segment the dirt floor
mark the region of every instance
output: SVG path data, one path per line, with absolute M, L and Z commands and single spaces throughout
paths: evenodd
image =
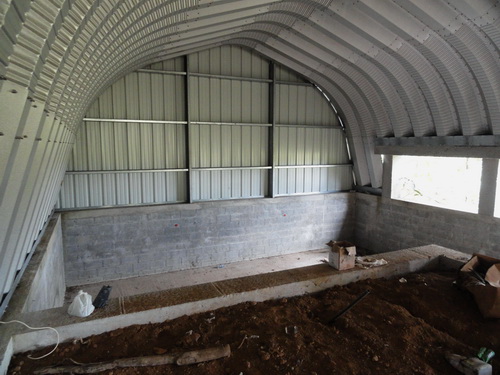
M 493 361 L 494 374 L 500 374 L 500 320 L 484 320 L 470 296 L 453 286 L 456 273 L 419 273 L 405 276 L 406 282 L 400 278 L 363 281 L 345 286 L 339 286 L 318 294 L 259 303 L 246 303 L 201 314 L 186 316 L 160 324 L 134 326 L 70 343 L 61 344 L 54 354 L 40 361 L 32 361 L 24 354 L 16 355 L 11 362 L 10 374 L 32 374 L 34 370 L 51 365 L 72 365 L 72 361 L 83 363 L 106 361 L 115 359 L 187 351 L 229 344 L 232 352 L 231 357 L 189 366 L 167 365 L 156 367 L 118 369 L 102 372 L 109 375 L 140 374 L 201 374 L 206 375 L 233 374 L 237 375 L 278 374 L 364 374 L 460 374 L 445 360 L 445 353 L 450 352 L 473 357 L 481 347 L 487 347 L 499 354 Z M 368 289 L 371 293 L 331 326 L 327 324 L 336 314 Z M 48 348 L 31 354 L 38 355 L 48 352 Z

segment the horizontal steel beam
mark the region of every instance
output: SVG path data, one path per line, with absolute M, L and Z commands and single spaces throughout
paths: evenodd
M 315 85 L 311 83 L 307 82 L 298 82 L 280 81 L 276 81 L 276 84 L 279 85 L 285 85 L 300 86 L 315 87 Z
M 479 135 L 475 136 L 458 136 L 414 137 L 375 138 L 375 154 L 399 155 L 460 157 L 495 158 L 500 158 L 500 136 L 496 135 Z
M 137 72 L 148 73 L 162 74 L 169 75 L 177 75 L 186 76 L 187 73 L 186 72 L 178 71 L 168 71 L 152 69 L 138 69 Z
M 347 163 L 345 164 L 339 164 L 319 165 L 297 165 L 279 166 L 275 166 L 276 169 L 290 169 L 309 168 L 327 168 L 344 167 L 348 167 L 346 166 L 352 167 L 352 163 Z
M 197 168 L 193 168 L 190 170 L 195 171 L 218 171 L 239 170 L 263 170 L 270 169 L 273 167 L 269 166 L 257 166 L 253 167 L 215 167 Z
M 314 128 L 333 129 L 337 129 L 342 130 L 344 129 L 340 126 L 336 125 L 309 125 L 291 124 L 276 124 L 276 127 L 288 127 L 307 128 Z
M 182 125 L 186 125 L 188 121 L 178 121 L 156 120 L 149 120 L 127 119 L 121 119 L 99 118 L 84 118 L 83 121 L 86 122 L 101 122 L 124 123 L 148 123 L 167 124 Z
M 181 169 L 178 168 L 174 169 L 159 169 L 137 170 L 103 170 L 81 171 L 66 171 L 66 175 L 76 175 L 97 174 L 113 174 L 136 173 L 152 173 L 175 172 L 188 172 L 188 169 Z
M 273 124 L 263 123 L 247 123 L 227 122 L 215 122 L 195 121 L 191 121 L 190 124 L 193 125 L 210 125 L 231 126 L 252 126 L 267 127 L 271 127 L 272 125 Z
M 247 81 L 265 83 L 272 83 L 272 80 L 268 79 L 260 78 L 254 78 L 238 76 L 220 75 L 211 74 L 203 73 L 196 73 L 190 72 L 190 76 L 195 77 L 213 78 L 218 79 L 236 80 L 241 81 Z

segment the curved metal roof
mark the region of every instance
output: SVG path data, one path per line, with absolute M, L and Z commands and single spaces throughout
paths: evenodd
M 88 107 L 102 91 L 121 76 L 147 64 L 223 44 L 238 44 L 248 47 L 297 71 L 318 85 L 331 97 L 346 123 L 357 172 L 358 184 L 380 187 L 382 178 L 381 160 L 374 152 L 377 147 L 473 145 L 499 146 L 500 129 L 500 2 L 492 0 L 365 0 L 351 1 L 329 0 L 95 0 L 0 0 L 0 108 L 3 112 L 0 116 L 0 170 L 5 170 L 0 184 L 0 201 L 4 212 L 1 224 L 9 228 L 19 223 L 22 231 L 36 232 L 24 218 L 12 219 L 13 212 L 21 207 L 26 197 L 31 199 L 20 215 L 38 214 L 41 218 L 50 211 L 75 133 Z M 6 250 L 10 231 L 6 228 L 0 234 Z M 47 205 L 38 207 L 36 201 L 44 197 L 50 200 Z M 50 153 L 39 165 L 33 162 L 38 156 Z M 59 142 L 52 149 L 49 140 Z
M 365 148 L 357 147 L 358 164 L 366 159 L 373 175 L 359 174 L 359 184 L 380 186 L 380 164 L 370 153 L 370 142 L 377 137 L 413 137 L 491 135 L 498 134 L 500 126 L 500 5 L 496 0 L 422 1 L 395 0 L 335 1 L 331 0 L 287 1 L 255 0 L 251 1 L 205 0 L 92 1 L 36 0 L 30 3 L 23 0 L 14 0 L 1 8 L 2 31 L 1 70 L 6 79 L 29 88 L 30 96 L 42 103 L 72 130 L 76 128 L 88 106 L 100 92 L 121 76 L 145 64 L 217 45 L 234 43 L 244 45 L 295 69 L 319 85 L 335 100 L 349 127 L 350 136 L 364 139 Z

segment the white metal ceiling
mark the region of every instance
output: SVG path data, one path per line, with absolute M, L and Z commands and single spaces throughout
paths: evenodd
M 238 44 L 246 46 L 299 72 L 317 84 L 331 97 L 346 123 L 359 184 L 380 187 L 382 178 L 380 158 L 374 154 L 375 144 L 397 144 L 401 140 L 410 145 L 433 144 L 436 136 L 444 147 L 459 137 L 491 136 L 492 140 L 478 143 L 498 146 L 500 133 L 500 2 L 493 0 L 247 0 L 0 0 L 0 241 L 2 261 L 0 289 L 7 290 L 12 277 L 53 206 L 76 130 L 89 106 L 100 93 L 120 77 L 144 65 L 223 44 Z

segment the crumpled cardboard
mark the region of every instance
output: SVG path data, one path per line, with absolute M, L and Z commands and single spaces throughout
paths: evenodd
M 485 318 L 500 318 L 500 260 L 480 254 L 473 254 L 472 258 L 460 269 L 459 276 L 459 281 L 462 286 L 472 294 L 480 311 Z M 483 278 L 484 282 L 479 279 Z

